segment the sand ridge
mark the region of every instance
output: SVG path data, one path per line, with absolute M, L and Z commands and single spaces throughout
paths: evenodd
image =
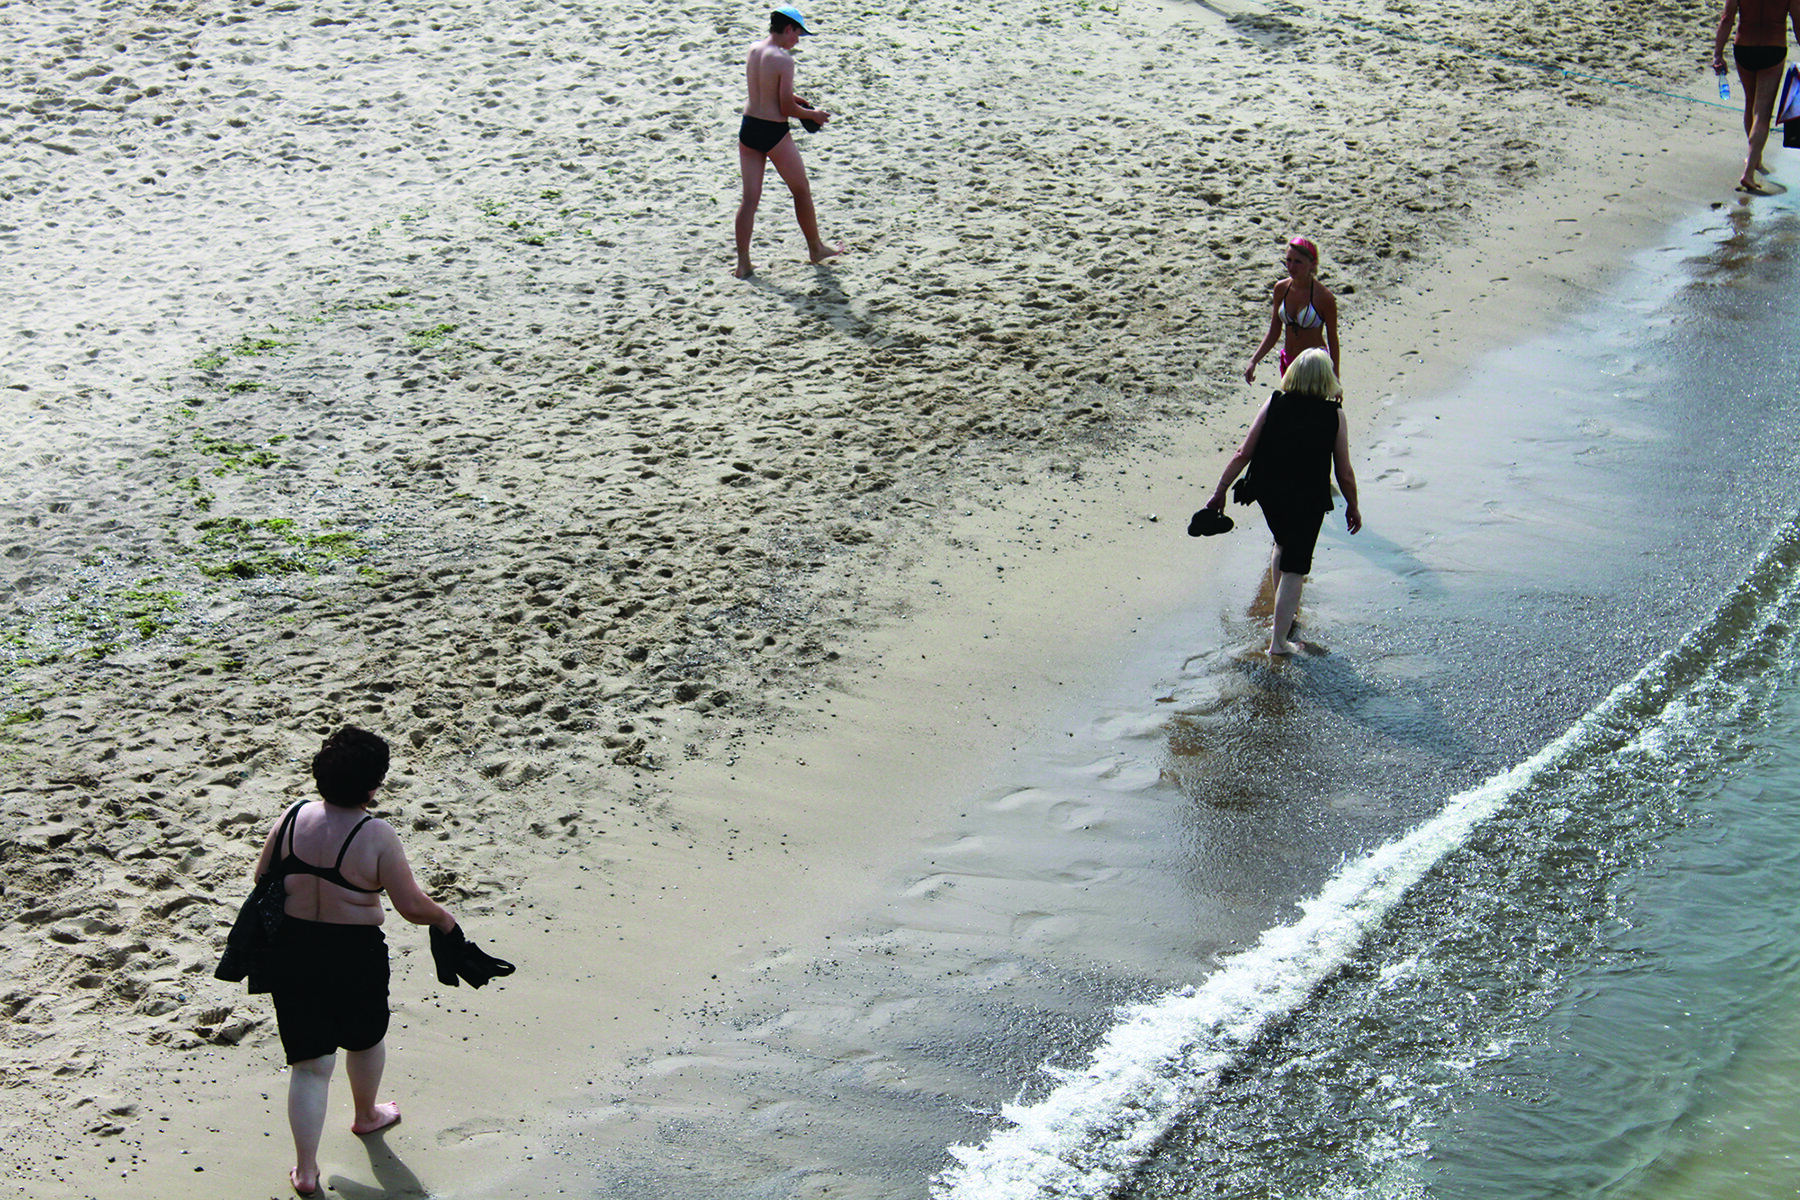
M 1477 223 L 1487 202 L 1564 165 L 1562 122 L 1627 105 L 1621 92 L 1488 56 L 1529 50 L 1547 61 L 1678 82 L 1692 34 L 1680 5 L 1646 4 L 1621 64 L 1614 16 L 1536 5 L 1447 4 L 1404 17 L 1382 5 L 929 4 L 830 11 L 800 59 L 802 90 L 840 118 L 804 142 L 825 232 L 854 248 L 827 269 L 807 265 L 777 182 L 764 193 L 753 282 L 729 279 L 740 58 L 757 22 L 710 4 L 639 10 L 556 3 L 143 5 L 71 0 L 8 12 L 1 93 L 12 155 L 3 187 L 6 287 L 4 580 L 10 592 L 0 944 L 7 954 L 5 1112 L 16 1167 L 52 1186 L 54 1152 L 91 1160 L 141 1133 L 150 1099 L 126 1099 L 133 1064 L 272 1047 L 268 1010 L 206 980 L 264 824 L 305 790 L 302 764 L 324 729 L 357 720 L 394 739 L 401 761 L 386 801 L 433 889 L 476 918 L 494 914 L 545 857 L 588 856 L 622 887 L 642 887 L 681 824 L 681 764 L 751 755 L 776 733 L 830 722 L 812 697 L 850 667 L 873 671 L 864 634 L 932 601 L 915 568 L 944 518 L 1048 478 L 1079 488 L 1179 423 L 1214 421 L 1231 438 L 1251 393 L 1234 378 L 1258 333 L 1282 238 L 1302 230 L 1321 244 L 1354 350 L 1358 314 Z

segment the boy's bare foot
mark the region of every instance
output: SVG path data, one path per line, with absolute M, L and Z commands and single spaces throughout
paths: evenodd
M 383 1102 L 375 1105 L 376 1120 L 370 1123 L 353 1122 L 351 1129 L 352 1133 L 362 1136 L 378 1132 L 399 1123 L 401 1116 L 397 1102 Z
M 740 262 L 734 272 L 734 278 L 743 279 L 751 277 L 754 273 L 754 268 L 749 262 Z
M 297 1195 L 303 1196 L 311 1196 L 317 1194 L 319 1187 L 319 1181 L 316 1173 L 310 1176 L 310 1183 L 307 1177 L 301 1175 L 298 1167 L 290 1168 L 289 1178 L 292 1188 Z
M 810 252 L 811 263 L 818 264 L 829 258 L 847 253 L 848 247 L 844 242 L 840 241 L 828 244 L 822 243 Z

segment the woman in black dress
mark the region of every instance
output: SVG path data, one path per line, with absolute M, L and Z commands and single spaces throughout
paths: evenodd
M 1355 479 L 1349 457 L 1346 420 L 1341 403 L 1342 390 L 1325 349 L 1311 348 L 1302 351 L 1283 375 L 1281 388 L 1260 409 L 1241 447 L 1228 462 L 1207 508 L 1222 509 L 1233 481 L 1249 466 L 1254 495 L 1275 541 L 1271 559 L 1275 599 L 1268 654 L 1290 655 L 1302 644 L 1290 635 L 1323 517 L 1333 507 L 1328 472 L 1334 473 L 1345 504 L 1347 529 L 1354 535 L 1362 526 Z

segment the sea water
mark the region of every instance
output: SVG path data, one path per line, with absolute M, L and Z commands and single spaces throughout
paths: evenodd
M 957 1147 L 932 1192 L 959 1200 L 1046 1196 L 1419 1197 L 1762 1197 L 1800 1194 L 1800 691 L 1800 525 L 1793 514 L 1800 362 L 1790 351 L 1800 227 L 1784 197 L 1698 213 L 1557 333 L 1487 359 L 1450 393 L 1402 406 L 1364 464 L 1366 534 L 1360 543 L 1328 530 L 1308 596 L 1308 627 L 1331 642 L 1331 655 L 1265 670 L 1230 652 L 1203 657 L 1175 683 L 1164 770 L 1188 796 L 1196 847 L 1234 823 L 1319 829 L 1358 813 L 1371 837 L 1255 943 L 1189 982 L 1125 1007 L 1081 1063 L 1049 1067 L 1050 1086 L 1023 1095 L 986 1138 Z M 1255 637 L 1254 613 L 1233 632 Z
M 1142 1197 L 1191 1194 L 1201 1182 L 1235 1196 L 1356 1195 L 1496 1196 L 1685 1195 L 1701 1162 L 1736 1173 L 1719 1148 L 1722 1133 L 1770 1150 L 1764 1166 L 1791 1189 L 1793 1138 L 1770 1103 L 1792 1102 L 1793 1077 L 1768 1079 L 1772 1045 L 1792 1024 L 1800 929 L 1800 762 L 1794 754 L 1800 707 L 1789 687 L 1800 661 L 1800 533 L 1791 524 L 1710 623 L 1624 685 L 1545 750 L 1489 783 L 1456 796 L 1439 816 L 1345 871 L 1302 923 L 1269 939 L 1257 974 L 1313 990 L 1297 1005 L 1275 1007 L 1266 981 L 1240 1007 L 1216 1060 L 1213 1094 L 1182 1117 L 1127 1190 Z M 1741 1137 L 1746 1119 L 1762 1126 L 1764 1140 Z

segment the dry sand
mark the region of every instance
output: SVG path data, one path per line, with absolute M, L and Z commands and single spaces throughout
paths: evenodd
M 1706 35 L 1688 5 L 1399 4 L 1023 3 L 824 9 L 799 65 L 802 90 L 840 118 L 803 141 L 826 233 L 854 252 L 814 269 L 772 178 L 758 225 L 754 281 L 730 278 L 740 60 L 760 16 L 715 5 L 184 3 L 58 0 L 5 13 L 4 313 L 6 677 L 0 1170 L 32 1196 L 273 1193 L 287 1161 L 279 1054 L 268 1005 L 209 977 L 265 826 L 307 787 L 303 763 L 325 731 L 348 720 L 382 730 L 399 751 L 380 809 L 403 831 L 426 884 L 522 974 L 480 994 L 435 987 L 417 930 L 389 928 L 397 953 L 393 1082 L 409 1120 L 375 1170 L 386 1193 L 470 1194 L 530 1161 L 555 1113 L 629 1100 L 673 1044 L 720 1021 L 756 972 L 825 952 L 838 915 L 881 891 L 908 841 L 954 808 L 987 764 L 1100 674 L 1133 624 L 1184 603 L 1241 604 L 1254 580 L 1205 580 L 1211 547 L 1180 532 L 1262 392 L 1240 382 L 1286 235 L 1314 237 L 1345 315 L 1345 373 L 1359 439 L 1396 398 L 1586 296 L 1674 210 L 1728 191 L 1741 150 L 1733 114 L 1532 64 L 1704 95 L 1694 64 Z M 369 1175 L 362 1149 L 330 1132 L 326 1174 Z

